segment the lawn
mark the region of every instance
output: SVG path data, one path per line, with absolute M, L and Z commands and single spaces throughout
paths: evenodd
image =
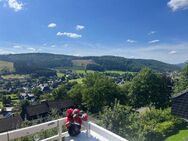
M 16 95 L 18 94 L 8 94 L 4 96 L 9 97 L 10 96 L 12 101 L 14 104 L 14 106 L 18 105 L 20 102 L 20 100 L 18 96 Z
M 104 72 L 108 73 L 112 73 L 121 74 L 127 73 L 124 71 L 120 71 L 112 70 L 108 70 Z
M 133 72 L 122 71 L 112 70 L 107 70 L 103 72 L 101 72 L 99 73 L 104 73 L 104 72 L 107 73 L 114 73 L 118 74 L 131 73 L 135 73 Z M 92 70 L 87 70 L 85 73 L 85 70 L 82 70 L 77 69 L 73 70 L 73 71 L 79 74 L 85 74 L 86 72 L 88 73 L 92 73 L 96 72 Z
M 181 130 L 176 134 L 171 136 L 164 140 L 167 141 L 188 141 L 188 129 L 186 130 Z
M 109 73 L 111 73 L 122 74 L 126 73 L 135 74 L 136 72 L 123 71 L 113 70 L 108 70 L 104 72 Z
M 81 74 L 86 74 L 86 71 L 88 73 L 92 73 L 96 71 L 89 70 L 85 71 L 86 70 L 72 70 L 76 73 Z
M 80 84 L 82 83 L 83 78 L 77 78 L 79 79 L 73 79 L 68 81 L 71 82 L 75 82 L 75 81 Z
M 64 73 L 58 72 L 57 73 L 57 77 L 62 78 L 64 75 Z
M 23 79 L 29 76 L 30 75 L 23 75 L 15 74 L 11 74 L 9 75 L 2 75 L 2 78 L 5 79 Z
M 6 95 L 7 97 L 10 96 L 11 98 L 11 100 L 18 100 L 19 99 L 17 95 L 18 94 L 10 94 Z
M 16 99 L 18 100 L 12 100 L 12 102 L 14 103 L 14 107 L 15 106 L 19 105 L 20 101 L 21 100 Z

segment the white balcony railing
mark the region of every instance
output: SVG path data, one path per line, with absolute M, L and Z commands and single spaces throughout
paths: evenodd
M 0 133 L 0 141 L 8 141 L 19 138 L 35 134 L 36 133 L 42 132 L 46 130 L 54 128 L 58 128 L 58 134 L 54 136 L 41 140 L 42 141 L 62 141 L 63 136 L 65 140 L 66 141 L 72 140 L 81 141 L 88 141 L 92 140 L 93 141 L 95 138 L 95 141 L 127 141 L 127 140 L 105 129 L 91 122 L 83 122 L 83 126 L 84 126 L 86 130 L 84 130 L 81 134 L 76 137 L 69 137 L 67 132 L 62 132 L 62 128 L 64 125 L 64 118 L 56 120 L 55 120 L 32 126 L 15 130 L 2 133 Z

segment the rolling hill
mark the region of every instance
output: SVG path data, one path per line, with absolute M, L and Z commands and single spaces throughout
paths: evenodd
M 185 67 L 186 63 L 179 63 L 181 64 L 176 64 L 177 66 L 181 68 Z
M 34 70 L 40 69 L 51 68 L 55 68 L 59 67 L 64 68 L 84 69 L 86 68 L 89 70 L 112 70 L 129 71 L 136 72 L 140 71 L 140 69 L 144 67 L 148 67 L 152 69 L 160 72 L 164 72 L 177 70 L 181 69 L 178 66 L 169 64 L 154 60 L 138 59 L 128 59 L 123 57 L 111 56 L 105 56 L 97 57 L 95 56 L 81 57 L 64 55 L 60 55 L 44 53 L 30 53 L 26 54 L 16 54 L 4 55 L 0 55 L 0 60 L 5 61 L 12 62 L 17 73 L 30 73 Z

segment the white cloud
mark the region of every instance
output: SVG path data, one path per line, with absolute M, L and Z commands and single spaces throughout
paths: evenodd
M 52 48 L 56 47 L 56 45 L 51 45 Z
M 151 31 L 147 34 L 150 35 L 152 35 L 156 33 L 156 31 Z
M 136 41 L 131 39 L 127 39 L 127 42 L 130 43 L 135 43 Z
M 0 54 L 15 54 L 15 52 L 13 51 L 8 50 L 4 49 L 0 49 Z
M 22 47 L 23 46 L 16 45 L 12 47 L 16 49 L 21 49 Z
M 37 51 L 37 49 L 30 47 L 27 48 L 27 49 L 33 52 Z
M 147 43 L 151 44 L 154 44 L 159 42 L 161 40 L 152 40 Z
M 178 52 L 173 50 L 168 53 L 170 54 L 176 54 Z
M 56 23 L 50 23 L 49 25 L 48 23 L 48 28 L 55 28 L 57 26 Z
M 64 44 L 63 47 L 67 48 L 69 45 L 70 44 Z
M 76 30 L 80 31 L 78 30 L 82 30 L 86 27 L 82 25 L 76 25 L 75 29 L 76 27 Z
M 7 0 L 9 8 L 13 9 L 16 13 L 17 12 L 23 9 L 24 4 L 21 2 L 16 1 L 18 0 Z
M 78 54 L 73 54 L 74 56 L 78 56 L 78 57 L 82 55 Z
M 67 37 L 76 39 L 77 38 L 81 38 L 82 36 L 82 35 L 74 33 L 66 32 L 59 32 L 55 35 L 60 36 L 66 36 Z
M 188 0 L 170 0 L 167 5 L 174 11 L 182 9 L 187 9 L 188 7 Z

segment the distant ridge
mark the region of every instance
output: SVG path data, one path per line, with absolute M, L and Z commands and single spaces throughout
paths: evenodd
M 181 63 L 179 64 L 175 64 L 179 67 L 182 68 L 187 64 L 185 63 Z
M 22 73 L 22 72 L 26 73 L 30 71 L 38 69 L 55 68 L 59 67 L 63 68 L 76 69 L 81 69 L 96 70 L 100 71 L 105 70 L 114 70 L 129 71 L 136 72 L 140 71 L 142 67 L 148 67 L 156 71 L 163 72 L 169 72 L 177 70 L 181 69 L 179 68 L 181 67 L 174 65 L 165 63 L 160 61 L 145 59 L 128 59 L 123 57 L 111 56 L 91 56 L 83 57 L 64 55 L 55 54 L 43 53 L 27 53 L 25 54 L 16 54 L 4 55 L 0 55 L 0 60 L 3 61 L 8 61 L 13 63 L 16 71 Z

